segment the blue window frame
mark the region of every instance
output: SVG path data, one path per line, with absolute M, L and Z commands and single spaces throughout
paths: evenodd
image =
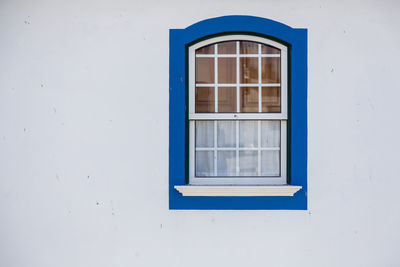
M 202 21 L 192 25 L 185 29 L 170 29 L 170 78 L 169 133 L 169 209 L 244 209 L 248 210 L 255 209 L 265 210 L 272 209 L 303 210 L 307 209 L 307 29 L 295 29 L 281 23 L 262 18 L 249 16 L 225 16 Z M 173 187 L 187 184 L 189 175 L 189 162 L 188 97 L 188 47 L 194 43 L 218 36 L 231 34 L 253 35 L 264 37 L 286 45 L 288 49 L 288 87 L 287 164 L 287 174 L 288 184 L 303 187 L 293 196 L 183 196 Z

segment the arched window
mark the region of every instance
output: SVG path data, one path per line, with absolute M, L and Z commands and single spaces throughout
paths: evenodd
M 201 21 L 183 29 L 170 29 L 169 87 L 169 209 L 307 209 L 307 30 L 293 28 L 278 22 L 262 18 L 249 16 L 226 16 Z
M 190 175 L 189 184 L 197 185 L 212 184 L 235 185 L 266 184 L 286 184 L 287 130 L 287 86 L 288 82 L 287 67 L 287 47 L 275 41 L 257 36 L 245 35 L 226 35 L 205 40 L 189 46 L 189 127 Z

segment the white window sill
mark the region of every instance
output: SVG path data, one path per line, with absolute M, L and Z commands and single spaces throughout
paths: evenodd
M 298 191 L 302 188 L 302 186 L 282 185 L 260 186 L 209 186 L 187 185 L 182 186 L 173 186 L 178 191 L 184 196 L 292 196 Z

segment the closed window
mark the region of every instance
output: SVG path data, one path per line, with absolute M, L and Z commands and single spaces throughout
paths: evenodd
M 206 19 L 183 29 L 170 29 L 169 100 L 169 201 L 170 209 L 307 209 L 307 29 L 297 29 L 281 23 L 264 18 L 237 15 Z
M 287 47 L 279 43 L 269 39 L 248 35 L 229 35 L 209 39 L 197 43 L 189 47 L 189 99 L 188 103 L 189 115 L 189 184 L 196 185 L 282 185 L 287 184 L 287 126 L 288 114 L 287 110 L 288 66 Z

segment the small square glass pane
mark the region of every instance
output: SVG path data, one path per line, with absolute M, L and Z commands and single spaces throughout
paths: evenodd
M 219 58 L 218 61 L 218 82 L 219 84 L 224 83 L 224 84 L 229 83 L 236 83 L 236 58 Z
M 279 87 L 262 87 L 262 112 L 274 113 L 278 113 L 281 112 L 281 100 L 280 96 L 281 88 Z
M 280 83 L 280 78 L 281 74 L 280 69 L 281 71 L 280 62 L 280 58 L 278 57 L 279 58 L 264 57 L 261 62 L 262 68 L 262 83 Z
M 240 90 L 240 112 L 249 113 L 257 113 L 259 110 L 259 102 L 258 87 L 241 87 Z
M 239 154 L 239 172 L 240 176 L 257 176 L 258 174 L 258 152 L 256 151 L 240 151 Z
M 196 151 L 196 159 L 195 157 L 196 166 L 195 175 L 199 177 L 203 176 L 214 176 L 214 152 L 212 151 Z
M 237 107 L 236 91 L 236 87 L 219 87 L 218 90 L 218 112 L 221 113 L 232 113 L 237 111 L 236 105 Z
M 280 151 L 261 151 L 261 176 L 280 176 Z
M 240 54 L 258 54 L 258 43 L 254 42 L 246 41 L 241 41 L 240 44 Z
M 224 42 L 218 43 L 218 54 L 236 54 L 236 41 L 231 41 L 227 42 Z
M 215 80 L 214 76 L 215 72 L 214 67 L 214 58 L 196 58 L 196 69 L 195 73 L 196 79 L 196 83 L 209 84 L 214 84 Z
M 215 45 L 207 45 L 209 46 L 205 46 L 200 48 L 196 50 L 196 54 L 214 54 L 214 49 Z
M 261 147 L 280 147 L 280 140 L 281 136 L 280 129 L 280 121 L 261 121 Z
M 196 138 L 196 148 L 213 147 L 214 145 L 214 121 L 196 121 L 195 131 L 196 133 L 195 140 Z
M 236 146 L 236 122 L 234 121 L 218 121 L 217 124 L 217 141 L 218 139 L 217 146 L 220 147 L 225 147 L 235 148 Z
M 280 54 L 280 50 L 274 47 L 267 45 L 262 44 L 261 47 L 262 45 L 262 54 Z
M 215 104 L 214 87 L 196 87 L 195 98 L 195 112 L 198 113 L 207 113 L 214 112 L 215 110 Z
M 258 83 L 258 58 L 254 57 L 242 57 L 244 58 L 240 58 L 240 83 Z
M 258 121 L 239 121 L 239 147 L 248 148 L 254 148 L 258 147 Z
M 234 151 L 218 151 L 217 154 L 218 154 L 217 163 L 217 176 L 236 176 L 236 152 Z

